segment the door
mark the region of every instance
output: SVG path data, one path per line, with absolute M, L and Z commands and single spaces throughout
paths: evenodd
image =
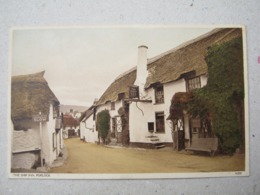
M 173 121 L 174 135 L 175 138 L 174 139 L 175 143 L 177 140 L 176 149 L 179 151 L 185 149 L 185 139 L 184 122 L 183 118 L 178 118 L 180 119 L 174 119 Z
M 111 134 L 111 138 L 115 138 L 116 136 L 116 118 L 112 118 L 112 126 L 111 131 L 112 129 Z

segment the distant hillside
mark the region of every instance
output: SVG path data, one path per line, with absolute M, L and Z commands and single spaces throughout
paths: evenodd
M 75 111 L 82 112 L 88 109 L 88 107 L 84 106 L 70 105 L 62 105 L 61 103 L 60 107 L 60 111 L 64 113 L 69 112 L 70 112 L 70 109 L 73 109 L 73 113 Z

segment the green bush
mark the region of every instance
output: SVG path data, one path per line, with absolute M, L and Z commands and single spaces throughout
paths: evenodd
M 206 60 L 208 67 L 208 83 L 204 88 L 194 91 L 194 98 L 188 106 L 189 108 L 189 112 L 194 116 L 206 117 L 209 114 L 212 122 L 212 130 L 219 139 L 221 152 L 231 154 L 239 147 L 242 142 L 241 132 L 244 130 L 244 124 L 242 124 L 241 112 L 243 112 L 244 106 L 244 88 L 243 65 L 243 47 L 241 38 L 237 38 L 228 42 L 209 48 Z
M 102 140 L 103 143 L 105 143 L 105 141 L 108 135 L 110 127 L 110 115 L 108 110 L 104 110 L 99 113 L 98 112 L 97 119 L 97 125 L 99 136 Z

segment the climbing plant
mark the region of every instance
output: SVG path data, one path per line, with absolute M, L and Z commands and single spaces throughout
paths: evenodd
M 232 154 L 242 143 L 241 133 L 244 127 L 243 122 L 242 115 L 244 108 L 244 94 L 243 59 L 243 47 L 241 38 L 237 38 L 225 43 L 213 46 L 208 51 L 206 59 L 208 67 L 208 83 L 204 88 L 198 89 L 193 92 L 194 96 L 193 100 L 188 105 L 189 112 L 195 116 L 199 116 L 203 118 L 210 116 L 212 123 L 212 130 L 219 139 L 222 152 Z
M 110 127 L 110 115 L 108 110 L 104 110 L 100 112 L 99 112 L 97 116 L 97 127 L 99 136 L 102 140 L 103 143 L 106 143 L 106 139 L 108 135 Z

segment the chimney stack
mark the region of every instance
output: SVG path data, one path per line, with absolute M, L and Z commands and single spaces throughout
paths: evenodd
M 139 86 L 139 90 L 141 98 L 143 95 L 144 97 L 144 86 L 146 82 L 146 79 L 148 75 L 147 66 L 147 53 L 148 47 L 144 45 L 142 45 L 138 47 L 138 55 L 137 68 L 137 72 L 136 76 L 135 85 Z

